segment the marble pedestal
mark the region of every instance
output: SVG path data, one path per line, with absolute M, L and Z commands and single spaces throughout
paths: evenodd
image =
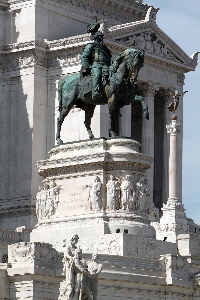
M 138 178 L 145 178 L 145 171 L 150 168 L 152 162 L 152 158 L 139 152 L 139 143 L 131 139 L 123 138 L 118 138 L 114 139 L 99 139 L 70 143 L 54 147 L 49 153 L 50 159 L 37 162 L 38 173 L 44 177 L 43 184 L 37 196 L 36 210 L 38 217 L 38 224 L 31 234 L 31 241 L 36 242 L 46 242 L 55 245 L 65 239 L 69 239 L 75 233 L 82 237 L 115 234 L 116 232 L 125 233 L 146 237 L 155 238 L 155 230 L 150 224 L 149 213 L 152 199 L 149 196 L 148 201 L 144 208 L 137 200 L 136 189 Z M 123 207 L 122 192 L 122 182 L 126 176 L 130 179 L 135 204 L 132 208 Z M 97 176 L 101 186 L 100 199 L 101 204 L 95 208 L 90 204 L 91 196 L 91 186 Z M 111 176 L 115 179 L 117 185 L 116 192 L 117 205 L 112 207 L 108 207 L 108 183 Z
M 65 276 L 62 272 L 63 266 L 62 260 L 67 246 L 72 235 L 79 234 L 77 248 L 81 248 L 87 263 L 91 261 L 92 253 L 98 253 L 100 263 L 104 266 L 98 281 L 98 299 L 121 300 L 131 299 L 154 300 L 166 299 L 179 300 L 197 299 L 199 292 L 199 261 L 193 259 L 196 252 L 188 259 L 188 253 L 178 250 L 176 241 L 156 239 L 155 229 L 158 224 L 154 222 L 154 227 L 151 226 L 152 215 L 156 213 L 151 197 L 148 193 L 148 186 L 145 180 L 146 170 L 150 168 L 152 161 L 150 157 L 139 152 L 139 143 L 130 139 L 118 138 L 114 139 L 99 139 L 70 143 L 54 147 L 50 152 L 50 159 L 37 162 L 38 172 L 44 179 L 36 198 L 36 211 L 38 218 L 38 223 L 30 235 L 30 242 L 20 242 L 9 246 L 8 265 L 8 273 L 10 300 L 20 299 L 45 300 L 43 299 L 58 300 L 60 293 L 65 287 Z M 188 236 L 184 235 L 180 237 L 178 244 L 182 249 L 188 241 Z M 5 274 L 1 270 L 0 275 L 6 280 Z M 114 187 L 111 194 L 109 188 Z

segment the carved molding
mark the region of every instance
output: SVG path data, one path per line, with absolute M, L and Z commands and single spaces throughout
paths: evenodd
M 121 139 L 110 139 L 106 140 L 102 139 L 97 139 L 92 141 L 88 141 L 77 143 L 77 142 L 61 145 L 50 150 L 50 159 L 41 161 L 38 161 L 37 166 L 39 174 L 43 176 L 64 176 L 75 173 L 89 172 L 99 170 L 133 170 L 143 172 L 151 166 L 152 158 L 147 155 L 138 152 L 139 147 L 139 143 L 133 140 L 119 138 Z M 127 146 L 127 153 L 124 153 L 123 146 Z M 95 146 L 98 150 L 94 153 Z M 103 150 L 100 153 L 99 148 Z M 91 155 L 90 153 L 89 149 L 91 149 Z
M 57 268 L 61 261 L 60 256 L 60 255 L 51 245 L 47 243 L 31 242 L 19 242 L 21 243 L 16 243 L 9 246 L 9 252 L 8 250 L 9 256 L 9 262 L 12 263 L 12 267 L 20 267 L 26 265 L 32 266 L 30 265 L 32 265 L 40 267 L 53 268 Z
M 25 50 L 29 50 L 31 48 L 42 48 L 40 49 L 45 50 L 47 47 L 46 43 L 42 41 L 36 40 L 32 40 L 34 41 L 29 41 L 25 42 L 15 43 L 7 45 L 0 46 L 0 51 L 6 53 L 6 52 L 10 52 L 14 50 L 17 51 L 17 50 L 22 51 L 23 49 Z
M 185 212 L 184 206 L 178 201 L 178 198 L 169 198 L 166 204 L 163 204 L 162 212 L 163 210 L 163 212 L 167 211 L 167 212 L 171 210 L 175 212 L 178 217 L 184 217 L 184 218 L 186 217 Z
M 187 224 L 173 223 L 164 224 L 156 223 L 152 223 L 152 225 L 153 225 L 157 232 L 162 233 L 166 233 L 173 232 L 177 234 L 184 234 L 189 233 L 189 226 Z
M 29 50 L 21 52 L 14 52 L 7 54 L 1 54 L 0 59 L 0 68 L 5 69 L 12 69 L 23 68 L 32 66 L 37 65 L 39 65 L 43 67 L 47 67 L 47 59 L 46 52 L 34 49 L 30 50 Z
M 137 152 L 140 146 L 140 143 L 132 139 L 121 138 L 113 139 L 115 138 L 111 139 L 101 138 L 102 139 L 87 140 L 89 141 L 79 142 L 75 142 L 67 144 L 60 145 L 53 148 L 49 151 L 50 157 L 52 157 L 60 152 L 62 153 L 65 152 L 77 150 L 81 150 L 90 148 L 93 149 L 93 148 L 101 146 L 105 148 L 105 150 L 107 150 L 111 148 L 112 146 L 117 145 L 124 145 L 131 146 L 131 148 Z M 146 155 L 143 156 L 147 157 Z
M 135 171 L 143 173 L 147 169 L 151 166 L 150 165 L 146 163 L 136 162 L 109 162 L 109 164 L 106 162 L 95 162 L 83 165 L 66 166 L 62 166 L 62 163 L 59 161 L 60 166 L 59 167 L 57 161 L 54 161 L 55 165 L 51 164 L 51 168 L 49 165 L 48 169 L 40 167 L 39 165 L 39 169 L 38 172 L 41 176 L 45 177 L 54 176 L 60 176 L 64 178 L 68 175 L 77 176 L 78 174 L 92 172 L 99 170 L 111 171 L 114 170 L 128 170 Z M 138 159 L 140 158 L 138 155 Z

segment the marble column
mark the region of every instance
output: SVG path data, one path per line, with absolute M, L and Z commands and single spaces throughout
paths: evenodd
M 120 109 L 120 114 L 121 112 L 122 117 L 119 116 L 119 136 L 127 137 L 131 137 L 131 105 L 126 105 Z
M 166 237 L 168 242 L 177 243 L 177 238 L 181 233 L 181 235 L 189 233 L 189 227 L 185 213 L 185 210 L 183 206 L 180 202 L 178 198 L 178 194 L 177 190 L 178 186 L 178 179 L 177 181 L 178 173 L 178 135 L 180 131 L 180 125 L 177 121 L 177 116 L 173 115 L 172 119 L 170 124 L 166 126 L 167 131 L 170 135 L 170 143 L 169 166 L 169 197 L 167 203 L 163 205 L 162 212 L 163 210 L 163 215 L 160 220 L 160 224 L 158 224 L 157 235 L 156 234 L 157 239 L 162 239 Z
M 178 138 L 178 134 L 180 131 L 180 123 L 177 123 L 177 118 L 174 114 L 172 117 L 172 120 L 170 124 L 166 126 L 168 134 L 169 132 L 170 134 L 170 146 L 169 165 L 169 198 L 172 199 L 178 199 L 177 194 L 177 176 L 178 162 L 177 158 Z
M 158 89 L 159 88 L 157 84 L 153 83 L 146 83 L 141 85 L 145 102 L 148 106 L 149 112 L 149 120 L 144 119 L 143 117 L 142 130 L 142 134 L 141 151 L 142 153 L 147 154 L 154 158 L 154 101 L 155 93 Z M 154 170 L 154 166 L 153 163 L 151 167 L 147 172 L 147 177 L 149 185 L 151 197 L 153 201 L 153 190 Z

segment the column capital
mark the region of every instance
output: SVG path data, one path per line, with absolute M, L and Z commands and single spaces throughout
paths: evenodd
M 155 93 L 159 90 L 159 84 L 152 82 L 140 82 L 138 83 L 138 87 L 142 92 L 144 97 L 154 97 Z
M 183 73 L 179 73 L 178 75 L 177 73 L 177 84 L 181 86 L 182 86 L 186 83 L 184 83 L 185 79 L 185 75 Z
M 180 127 L 181 127 L 180 123 L 179 122 L 178 124 L 176 120 L 172 120 L 170 124 L 168 125 L 166 125 L 167 131 L 167 133 L 174 134 L 179 134 L 181 131 Z

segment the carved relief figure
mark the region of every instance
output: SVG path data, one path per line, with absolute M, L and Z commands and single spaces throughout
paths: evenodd
M 120 209 L 120 185 L 118 179 L 112 175 L 110 175 L 110 179 L 106 185 L 107 189 L 107 208 L 110 210 L 116 210 Z
M 153 45 L 151 35 L 151 31 L 147 31 L 149 32 L 145 32 L 145 49 L 150 52 L 153 52 Z
M 122 209 L 127 210 L 134 210 L 135 208 L 135 191 L 133 187 L 133 183 L 132 183 L 130 175 L 126 175 L 123 179 L 121 185 L 121 195 Z
M 145 48 L 145 40 L 144 33 L 140 33 L 137 37 L 137 48 L 140 49 L 140 50 Z
M 134 35 L 132 36 L 130 36 L 126 42 L 126 44 L 130 45 L 131 46 L 135 46 L 135 44 L 136 36 Z
M 39 188 L 39 191 L 36 196 L 36 211 L 38 219 L 39 219 L 45 216 L 46 206 L 47 202 L 48 194 L 49 185 L 45 182 L 42 184 L 44 185 Z
M 149 190 L 147 185 L 147 181 L 144 177 L 143 174 L 138 180 L 136 184 L 136 191 L 137 205 L 137 209 L 144 212 L 149 213 L 150 197 Z
M 161 54 L 166 57 L 167 55 L 168 57 L 168 50 L 166 45 L 163 45 L 161 48 Z
M 94 180 L 89 186 L 90 189 L 89 194 L 90 209 L 98 211 L 102 209 L 102 185 L 101 180 L 97 175 L 96 177 L 95 175 Z
M 36 196 L 36 212 L 38 219 L 41 219 L 43 217 L 49 217 L 53 215 L 58 205 L 59 200 L 59 196 L 61 188 L 61 186 L 57 186 L 57 184 L 53 181 L 51 181 L 50 185 L 44 181 L 43 186 L 42 185 L 39 189 L 39 191 Z
M 156 35 L 154 36 L 153 45 L 153 53 L 159 55 L 161 51 L 161 45 L 158 41 L 158 39 Z

